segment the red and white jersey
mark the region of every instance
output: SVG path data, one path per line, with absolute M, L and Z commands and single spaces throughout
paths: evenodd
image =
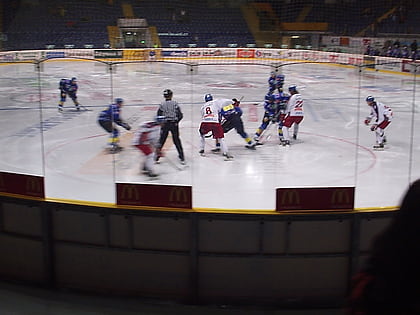
M 214 99 L 214 100 L 206 102 L 201 108 L 201 117 L 202 115 L 201 121 L 203 122 L 218 123 L 220 122 L 220 113 L 221 109 L 225 106 L 233 103 L 234 102 L 230 99 Z
M 393 113 L 391 108 L 379 102 L 373 102 L 371 106 L 371 111 L 369 115 L 365 118 L 370 121 L 374 118 L 375 118 L 375 124 L 381 124 L 383 121 L 388 120 L 386 121 L 391 121 L 393 117 Z
M 158 143 L 160 135 L 160 129 L 161 129 L 160 125 L 153 121 L 142 123 L 141 123 L 136 131 L 132 140 L 132 145 L 150 145 L 154 147 L 156 147 Z
M 286 114 L 290 116 L 304 116 L 303 101 L 301 94 L 297 93 L 298 94 L 293 94 L 290 98 L 287 104 Z

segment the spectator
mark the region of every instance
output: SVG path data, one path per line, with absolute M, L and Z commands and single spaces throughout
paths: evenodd
M 410 44 L 411 56 L 413 60 L 416 60 L 418 45 L 416 40 L 412 40 L 414 41 Z
M 353 315 L 416 315 L 420 314 L 420 211 L 420 178 L 410 186 L 403 199 L 399 210 L 390 225 L 375 239 L 370 256 L 367 261 L 367 266 L 354 277 L 351 289 L 348 314 Z

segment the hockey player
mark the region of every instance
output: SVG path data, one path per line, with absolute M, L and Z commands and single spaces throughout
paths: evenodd
M 276 72 L 274 71 L 272 71 L 268 80 L 269 90 L 268 89 L 268 94 L 272 94 L 276 92 L 282 92 L 283 85 L 284 85 L 285 76 L 282 74 L 276 74 Z
M 393 117 L 393 113 L 391 108 L 379 102 L 376 102 L 374 96 L 367 96 L 366 101 L 371 110 L 370 114 L 366 118 L 364 122 L 368 126 L 374 118 L 374 123 L 370 127 L 371 131 L 374 131 L 376 136 L 376 144 L 372 147 L 379 150 L 383 149 L 386 142 L 386 138 L 384 133 L 384 129 L 391 123 Z
M 115 153 L 119 152 L 122 148 L 119 144 L 119 131 L 114 124 L 121 126 L 127 130 L 131 129 L 130 125 L 122 120 L 120 116 L 121 109 L 124 102 L 122 98 L 116 98 L 114 103 L 110 105 L 104 110 L 99 113 L 98 120 L 99 125 L 104 129 L 110 134 L 108 142 L 109 149 L 110 153 Z
M 269 88 L 268 90 L 268 94 L 272 94 L 276 88 L 276 72 L 274 71 L 272 71 L 268 80 L 268 84 Z
M 278 120 L 278 109 L 277 105 L 278 105 L 275 101 L 275 96 L 272 94 L 268 94 L 265 96 L 264 107 L 264 114 L 261 125 L 259 127 L 256 131 L 254 137 L 254 141 L 255 141 L 257 145 L 261 145 L 260 138 L 262 134 L 267 128 L 270 123 L 276 123 Z
M 157 116 L 164 116 L 167 118 L 162 126 L 160 138 L 157 147 L 157 153 L 155 159 L 157 163 L 162 155 L 162 148 L 166 141 L 169 132 L 171 132 L 173 142 L 178 152 L 178 156 L 181 164 L 185 164 L 185 160 L 184 155 L 182 144 L 179 135 L 179 128 L 178 123 L 183 119 L 183 114 L 179 105 L 177 101 L 172 100 L 173 93 L 170 89 L 166 89 L 162 92 L 165 100 L 161 103 L 157 112 Z
M 282 145 L 284 139 L 283 137 L 283 133 L 282 129 L 283 125 L 283 121 L 286 115 L 287 104 L 291 96 L 283 92 L 281 92 L 274 94 L 274 97 L 277 108 L 278 116 L 278 134 L 280 142 Z
M 247 143 L 245 147 L 252 150 L 255 150 L 255 145 L 256 145 L 245 131 L 243 122 L 241 117 L 243 113 L 242 109 L 240 107 L 240 102 L 236 98 L 232 99 L 231 104 L 226 105 L 222 107 L 221 111 L 222 123 L 222 127 L 225 134 L 234 128 L 237 132 L 245 141 Z M 216 141 L 216 148 L 211 151 L 215 152 L 220 152 L 220 143 Z
M 159 144 L 159 140 L 161 131 L 161 126 L 165 123 L 166 117 L 164 116 L 156 116 L 154 121 L 150 121 L 146 122 L 140 124 L 133 137 L 132 144 L 145 155 L 145 159 L 140 168 L 140 171 L 150 177 L 158 177 L 154 170 L 154 162 L 157 148 Z
M 289 130 L 292 125 L 294 125 L 293 139 L 297 139 L 298 129 L 299 129 L 299 125 L 302 121 L 304 117 L 303 102 L 301 95 L 298 91 L 296 85 L 291 85 L 288 89 L 291 95 L 286 107 L 285 117 L 282 123 L 283 125 L 282 129 L 283 133 L 283 140 L 281 144 L 285 146 L 290 146 L 290 139 Z
M 70 79 L 61 79 L 59 83 L 60 97 L 59 106 L 58 104 L 58 109 L 60 112 L 63 111 L 63 106 L 66 100 L 66 96 L 68 95 L 72 100 L 75 106 L 78 111 L 80 110 L 80 105 L 77 99 L 77 89 L 78 91 L 77 79 L 78 78 L 74 77 L 69 80 Z
M 223 129 L 220 122 L 220 113 L 222 108 L 227 105 L 232 104 L 232 100 L 228 99 L 213 99 L 213 96 L 210 94 L 206 94 L 204 100 L 205 98 L 205 104 L 201 108 L 201 121 L 199 129 L 200 139 L 200 149 L 199 153 L 204 156 L 205 150 L 205 135 L 211 132 L 215 140 L 220 143 L 220 146 L 225 160 L 230 160 L 234 157 L 228 153 L 228 148 L 224 140 L 224 134 Z

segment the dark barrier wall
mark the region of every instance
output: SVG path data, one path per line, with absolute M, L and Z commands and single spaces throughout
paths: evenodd
M 280 214 L 266 215 L 157 211 L 104 208 L 29 200 L 0 196 L 0 278 L 7 280 L 14 280 L 55 288 L 67 288 L 99 293 L 148 297 L 191 303 L 263 303 L 292 306 L 330 306 L 342 304 L 347 292 L 350 277 L 363 263 L 373 237 L 387 225 L 393 215 L 393 211 L 302 214 Z

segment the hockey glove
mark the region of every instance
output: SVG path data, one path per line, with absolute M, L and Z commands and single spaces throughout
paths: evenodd
M 372 130 L 370 131 L 375 131 L 376 130 L 378 126 L 375 124 L 373 125 L 372 125 L 370 129 Z
M 370 121 L 370 119 L 365 119 L 364 123 L 366 124 L 364 125 L 369 125 Z

